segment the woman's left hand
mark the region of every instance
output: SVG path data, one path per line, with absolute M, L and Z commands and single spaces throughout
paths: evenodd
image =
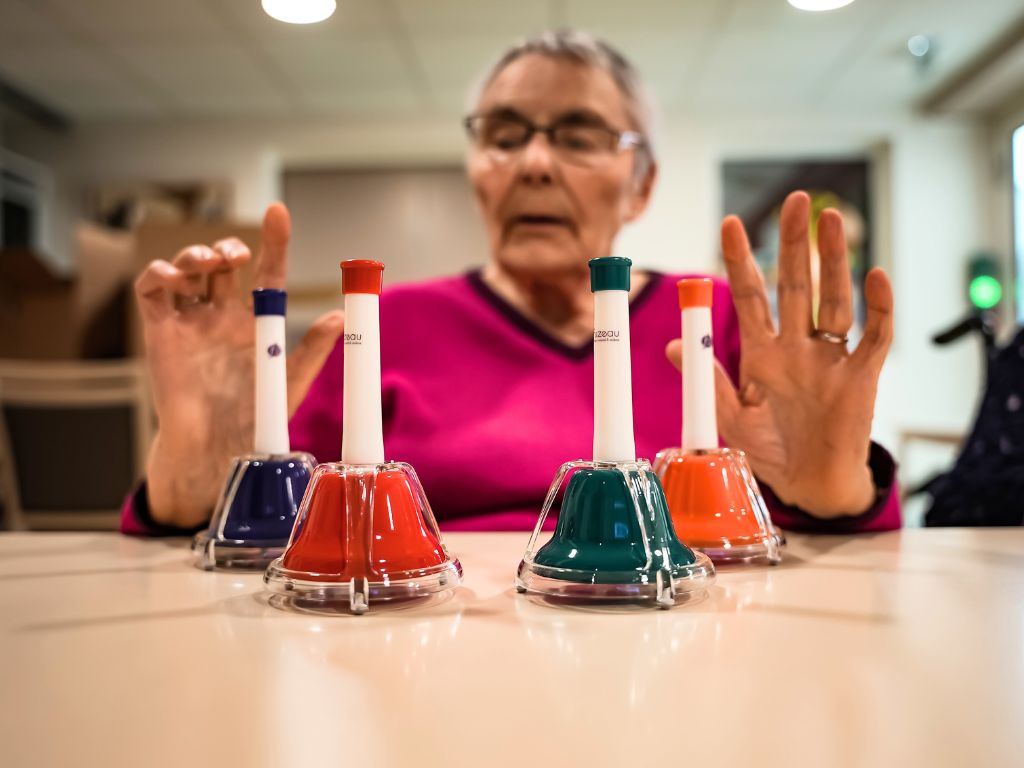
M 821 332 L 844 338 L 853 324 L 853 301 L 842 218 L 834 208 L 823 211 L 818 222 L 818 248 L 821 262 L 820 299 L 817 332 L 812 317 L 809 226 L 810 200 L 804 191 L 788 195 L 781 212 L 779 254 L 779 329 L 776 333 L 762 276 L 755 262 L 741 220 L 727 216 L 721 227 L 722 249 L 738 317 L 741 337 L 740 382 L 738 393 L 721 365 L 716 370 L 717 415 L 721 435 L 729 446 L 745 451 L 756 476 L 771 487 L 780 500 L 823 519 L 867 512 L 875 498 L 875 489 L 868 463 L 871 426 L 879 375 L 893 336 L 893 300 L 890 282 L 882 269 L 872 269 L 866 277 L 864 291 L 868 312 L 863 336 L 854 351 L 821 337 Z M 668 357 L 680 368 L 681 341 L 669 344 Z

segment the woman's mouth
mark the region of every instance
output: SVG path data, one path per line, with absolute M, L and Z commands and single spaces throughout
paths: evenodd
M 510 227 L 519 228 L 537 229 L 566 228 L 572 227 L 569 219 L 561 217 L 541 214 L 526 214 L 514 217 L 510 221 Z

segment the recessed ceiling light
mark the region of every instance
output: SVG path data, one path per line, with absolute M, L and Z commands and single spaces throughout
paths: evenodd
M 815 12 L 834 10 L 850 4 L 855 0 L 788 0 L 790 5 L 800 10 Z
M 330 17 L 336 9 L 336 0 L 262 0 L 262 6 L 265 12 L 274 19 L 287 23 L 298 24 L 310 24 L 323 21 Z
M 926 35 L 914 35 L 908 39 L 907 46 L 910 53 L 916 57 L 925 57 L 929 52 L 931 48 L 931 40 Z

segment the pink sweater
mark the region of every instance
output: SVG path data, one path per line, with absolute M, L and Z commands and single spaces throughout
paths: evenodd
M 592 456 L 593 368 L 592 341 L 573 348 L 546 334 L 487 287 L 476 272 L 461 276 L 385 289 L 381 299 L 381 341 L 384 439 L 387 457 L 414 465 L 443 530 L 528 530 L 534 526 L 548 486 L 562 462 Z M 659 449 L 679 445 L 681 417 L 680 375 L 663 354 L 667 342 L 679 336 L 679 315 L 674 277 L 655 273 L 631 303 L 631 341 L 636 444 L 639 457 L 652 459 Z M 338 343 L 289 426 L 293 449 L 311 452 L 320 462 L 339 460 L 342 424 L 343 344 Z M 829 532 L 878 531 L 901 526 L 894 462 L 885 450 L 873 444 L 869 462 L 880 492 L 875 505 L 861 517 L 824 522 L 779 502 L 769 488 L 763 488 L 775 522 L 784 529 Z M 715 280 L 713 319 L 716 356 L 736 380 L 739 357 L 738 325 L 727 283 Z M 143 486 L 126 501 L 121 528 L 126 533 L 182 533 L 156 525 L 147 513 Z

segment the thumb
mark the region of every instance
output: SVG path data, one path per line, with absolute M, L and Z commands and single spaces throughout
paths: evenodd
M 307 332 L 297 347 L 288 357 L 287 373 L 288 377 L 288 399 L 289 417 L 295 413 L 334 347 L 344 328 L 344 313 L 340 310 L 334 310 L 319 317 Z
M 665 352 L 668 359 L 677 370 L 682 371 L 682 339 L 675 339 L 666 344 Z
M 716 414 L 720 433 L 726 443 L 732 445 L 735 424 L 742 408 L 742 404 L 728 373 L 719 361 L 715 358 L 715 384 Z
M 714 379 L 716 414 L 719 430 L 727 443 L 731 443 L 730 435 L 742 408 L 742 404 L 728 373 L 716 357 L 714 361 L 715 370 Z M 668 343 L 665 350 L 667 358 L 681 373 L 683 369 L 682 356 L 682 339 L 675 339 Z
M 281 203 L 274 203 L 267 208 L 261 228 L 261 248 L 254 270 L 254 287 L 284 289 L 286 284 L 288 243 L 291 235 L 291 219 L 287 208 Z

